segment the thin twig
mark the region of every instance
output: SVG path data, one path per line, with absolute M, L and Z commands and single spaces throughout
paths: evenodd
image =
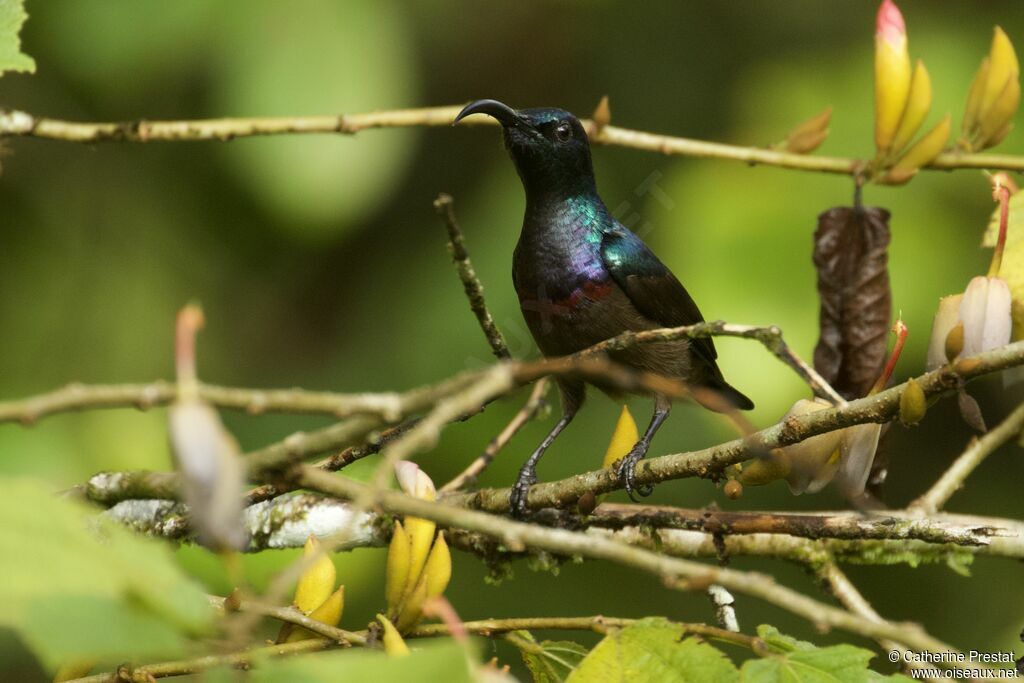
M 1024 403 L 1021 403 L 1003 422 L 980 438 L 974 440 L 928 491 L 912 503 L 911 507 L 932 513 L 942 508 L 953 494 L 959 489 L 970 474 L 994 451 L 1021 432 L 1024 427 Z
M 249 389 L 199 384 L 199 398 L 205 402 L 221 408 L 245 411 L 250 414 L 281 413 L 324 415 L 340 419 L 357 415 L 379 415 L 392 420 L 401 412 L 401 395 L 393 392 L 347 394 L 311 391 L 300 389 Z M 15 421 L 28 426 L 47 416 L 68 412 L 97 409 L 130 407 L 143 410 L 172 403 L 177 397 L 177 385 L 169 382 L 158 381 L 146 384 L 86 385 L 75 383 L 50 392 L 15 401 L 0 402 L 0 423 Z
M 521 630 L 556 630 L 589 631 L 603 635 L 611 630 L 624 628 L 640 621 L 639 619 L 599 616 L 576 617 L 526 617 L 500 618 L 462 622 L 461 626 L 469 633 L 490 637 Z M 752 650 L 758 649 L 758 638 L 704 624 L 671 621 L 685 633 L 739 645 Z M 419 625 L 406 635 L 410 638 L 433 637 L 450 635 L 450 629 L 445 623 Z
M 483 292 L 483 287 L 476 273 L 466 249 L 463 235 L 455 216 L 453 198 L 447 194 L 440 194 L 434 201 L 433 205 L 436 212 L 445 224 L 449 239 L 448 246 L 470 306 L 496 358 L 500 360 L 508 360 L 512 357 L 505 340 L 487 307 Z
M 311 618 L 292 606 L 283 607 L 270 605 L 251 599 L 242 599 L 237 601 L 232 610 L 240 611 L 273 618 L 283 622 L 299 626 L 331 640 L 341 645 L 366 645 L 366 633 L 349 631 L 323 623 Z M 226 599 L 218 596 L 209 596 L 211 604 L 224 613 Z
M 484 452 L 479 456 L 465 469 L 450 481 L 440 488 L 441 493 L 456 491 L 473 484 L 484 470 L 489 466 L 499 452 L 515 435 L 520 429 L 537 415 L 545 404 L 545 397 L 548 387 L 547 378 L 542 378 L 536 382 L 527 401 L 505 427 L 488 445 Z
M 153 679 L 194 674 L 224 666 L 243 669 L 250 668 L 253 664 L 269 658 L 302 654 L 338 647 L 338 643 L 329 639 L 324 638 L 300 641 L 253 648 L 247 650 L 221 655 L 211 655 L 185 660 L 178 660 L 134 667 L 122 667 L 119 671 L 96 674 L 76 679 L 68 683 L 150 683 Z
M 767 350 L 792 369 L 807 383 L 815 394 L 829 400 L 836 405 L 844 405 L 846 402 L 814 368 L 801 359 L 785 342 L 781 330 L 776 326 L 753 326 L 727 323 L 723 321 L 713 321 L 678 327 L 625 333 L 586 349 L 580 354 L 589 354 L 608 351 L 618 351 L 625 350 L 636 344 L 717 336 L 726 336 L 753 339 L 761 343 Z
M 76 122 L 35 116 L 24 111 L 10 110 L 0 112 L 0 137 L 31 137 L 82 143 L 93 143 L 106 141 L 135 142 L 200 140 L 226 141 L 241 137 L 269 135 L 331 133 L 352 135 L 365 129 L 399 127 L 441 127 L 450 125 L 463 106 L 457 105 L 343 115 L 323 116 L 206 119 L 172 121 Z M 748 164 L 855 176 L 864 174 L 868 167 L 862 159 L 804 155 L 779 150 L 726 144 L 652 133 L 605 125 L 598 128 L 592 121 L 583 120 L 594 144 L 623 147 L 671 155 L 734 160 Z M 1024 157 L 1005 155 L 950 152 L 941 154 L 924 168 L 933 170 L 980 169 L 1024 170 Z M 491 118 L 470 117 L 459 125 L 497 125 Z

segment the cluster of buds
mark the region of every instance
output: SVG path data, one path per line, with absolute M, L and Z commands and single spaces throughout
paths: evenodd
M 962 136 L 958 144 L 965 151 L 979 151 L 996 145 L 1004 139 L 1013 127 L 1013 118 L 1019 106 L 1021 94 L 1018 59 L 1012 44 L 1003 30 L 996 25 L 989 54 L 982 62 L 970 87 L 962 127 Z
M 876 452 L 882 428 L 882 424 L 868 423 L 845 428 L 810 437 L 798 443 L 786 447 L 773 449 L 766 457 L 756 459 L 743 469 L 738 480 L 744 485 L 763 485 L 779 479 L 785 479 L 793 495 L 818 492 L 832 481 L 846 497 L 857 498 L 863 494 Z M 885 367 L 869 393 L 874 394 L 886 387 L 905 344 L 908 329 L 901 319 L 892 326 L 897 340 Z M 786 414 L 783 420 L 833 407 L 830 403 L 820 399 L 809 400 L 801 399 L 796 402 Z
M 335 565 L 315 536 L 310 535 L 305 544 L 302 561 L 307 566 L 298 580 L 293 601 L 293 606 L 311 619 L 332 626 L 338 626 L 344 607 L 344 586 L 340 585 L 335 588 L 336 574 Z M 323 637 L 304 628 L 284 623 L 278 637 L 278 642 L 290 642 Z
M 997 174 L 994 178 L 994 199 L 1000 203 L 998 236 L 987 276 L 975 276 L 969 283 L 964 293 L 942 298 L 933 322 L 932 334 L 927 357 L 927 369 L 935 369 L 962 356 L 969 356 L 1006 345 L 1011 340 L 1012 326 L 1012 297 L 1008 282 L 999 276 L 1008 230 L 1010 189 L 1001 176 Z
M 406 633 L 418 623 L 423 615 L 424 604 L 429 600 L 442 595 L 450 580 L 452 568 L 451 556 L 443 532 L 437 531 L 434 521 L 408 516 L 403 523 L 396 520 L 387 558 L 386 589 L 387 615 L 378 619 L 390 622 L 399 633 Z M 432 501 L 436 499 L 436 489 L 430 478 L 413 462 L 402 461 L 396 464 L 396 475 L 401 489 L 410 496 Z M 389 630 L 385 624 L 385 636 Z
M 929 163 L 945 148 L 950 132 L 950 118 L 948 114 L 914 143 L 910 144 L 924 122 L 930 110 L 932 98 L 932 87 L 928 71 L 919 59 L 912 68 L 909 54 L 905 22 L 899 10 L 891 0 L 883 0 L 877 15 L 875 45 L 875 142 L 877 151 L 875 166 L 881 172 L 879 181 L 894 184 L 906 183 L 919 169 Z

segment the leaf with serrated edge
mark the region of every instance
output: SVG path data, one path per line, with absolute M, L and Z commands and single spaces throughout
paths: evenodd
M 781 633 L 773 626 L 761 625 L 757 630 L 759 636 L 768 646 L 772 653 L 760 659 L 752 659 L 745 662 L 740 671 L 740 682 L 745 683 L 863 683 L 871 681 L 903 681 L 910 680 L 901 675 L 883 676 L 869 669 L 868 664 L 875 654 L 867 650 L 849 645 L 839 645 L 820 648 L 806 641 L 801 641 Z
M 7 71 L 34 73 L 36 67 L 33 59 L 21 51 L 21 44 L 19 34 L 23 24 L 28 17 L 24 9 L 23 0 L 0 0 L 0 75 Z
M 606 681 L 629 681 L 633 683 L 728 683 L 738 680 L 738 671 L 730 660 L 720 651 L 696 637 L 687 637 L 682 627 L 660 618 L 649 618 L 608 634 L 587 656 L 567 679 L 567 683 L 594 683 Z

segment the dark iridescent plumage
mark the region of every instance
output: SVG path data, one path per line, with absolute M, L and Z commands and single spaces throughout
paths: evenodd
M 597 192 L 587 136 L 578 119 L 561 109 L 531 109 L 515 111 L 493 100 L 481 100 L 467 106 L 455 121 L 474 113 L 489 114 L 502 122 L 505 143 L 523 183 L 527 201 L 522 233 L 514 254 L 513 279 L 525 320 L 541 351 L 548 357 L 574 353 L 624 332 L 694 324 L 704 319 L 682 284 L 636 235 L 612 217 Z M 688 384 L 712 389 L 741 410 L 754 407 L 751 401 L 725 381 L 715 361 L 717 355 L 711 338 L 645 344 L 611 356 L 616 361 L 630 367 L 684 380 Z M 574 416 L 586 395 L 583 381 L 564 379 L 558 381 L 563 400 L 563 416 L 526 463 L 514 488 L 511 502 L 514 514 L 523 514 L 528 489 L 536 480 L 535 469 L 540 457 Z M 644 435 L 619 467 L 620 476 L 630 496 L 636 490 L 635 465 L 646 453 L 652 437 L 667 415 L 671 404 L 665 397 L 655 396 L 655 413 Z

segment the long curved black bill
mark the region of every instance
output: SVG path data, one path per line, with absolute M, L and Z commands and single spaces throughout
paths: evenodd
M 472 102 L 468 105 L 457 115 L 453 121 L 453 126 L 466 117 L 475 114 L 485 114 L 494 118 L 504 126 L 523 126 L 526 124 L 513 109 L 504 103 L 491 99 L 483 99 Z

